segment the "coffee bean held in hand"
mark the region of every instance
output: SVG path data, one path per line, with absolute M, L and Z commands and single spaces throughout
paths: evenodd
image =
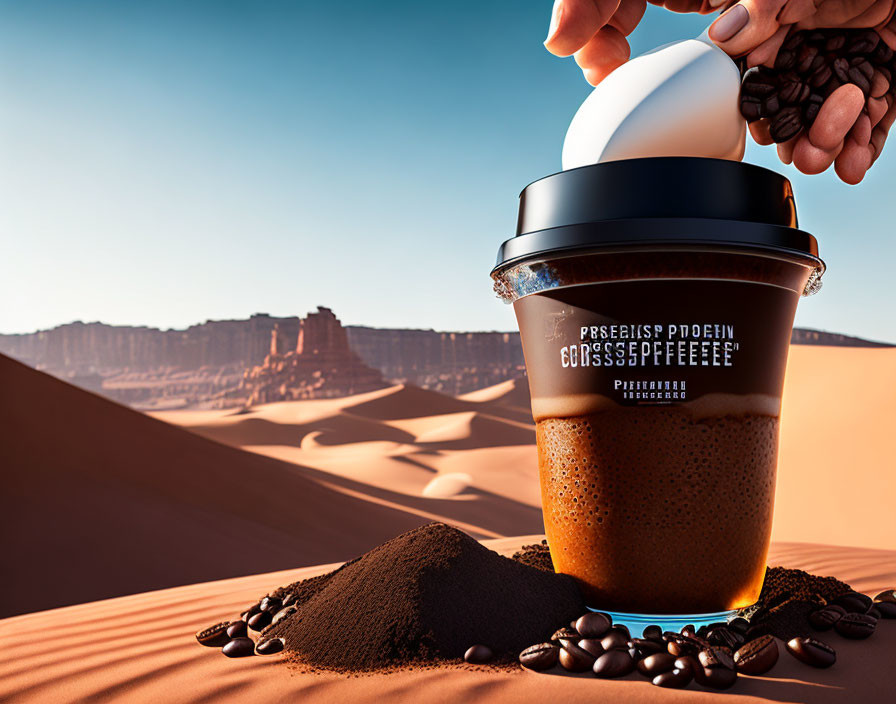
M 883 97 L 872 93 L 877 73 L 887 85 L 884 94 L 896 94 L 892 79 L 896 66 L 893 52 L 873 29 L 819 29 L 793 32 L 788 36 L 778 53 L 773 67 L 754 67 L 744 71 L 740 101 L 741 114 L 749 123 L 764 118 L 768 120 L 770 137 L 777 143 L 786 142 L 811 127 L 825 99 L 843 84 L 857 85 L 866 97 Z

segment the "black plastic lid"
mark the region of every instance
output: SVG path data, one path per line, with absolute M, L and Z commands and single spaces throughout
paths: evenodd
M 500 245 L 496 269 L 533 257 L 565 250 L 591 250 L 614 246 L 665 244 L 706 245 L 767 250 L 814 260 L 822 272 L 824 265 L 818 257 L 817 240 L 810 234 L 798 229 L 795 203 L 790 180 L 773 171 L 743 162 L 689 157 L 657 157 L 607 162 L 556 173 L 529 184 L 521 193 L 516 236 Z

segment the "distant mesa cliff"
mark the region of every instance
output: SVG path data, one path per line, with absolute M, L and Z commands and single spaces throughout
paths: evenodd
M 33 333 L 0 335 L 0 352 L 117 401 L 148 409 L 192 405 L 230 406 L 288 398 L 318 398 L 376 388 L 387 383 L 407 383 L 456 395 L 526 375 L 518 332 L 444 332 L 410 329 L 382 329 L 359 326 L 343 326 L 329 309 L 321 308 L 305 317 L 276 317 L 260 313 L 243 320 L 209 321 L 180 330 L 76 322 Z M 877 347 L 892 346 L 833 333 L 795 328 L 792 340 L 794 344 Z
M 381 372 L 365 364 L 351 348 L 344 328 L 330 309 L 318 306 L 318 310 L 300 321 L 297 339 L 292 349 L 288 349 L 288 337 L 281 332 L 279 324 L 275 324 L 270 336 L 270 350 L 262 363 L 246 371 L 238 387 L 223 397 L 253 405 L 277 401 L 334 397 L 340 397 L 374 390 L 388 386 Z

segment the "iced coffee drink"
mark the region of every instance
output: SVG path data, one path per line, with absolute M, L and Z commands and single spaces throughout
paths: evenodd
M 590 236 L 581 220 L 564 228 L 581 241 L 578 246 L 543 247 L 548 237 L 559 237 L 564 224 L 536 231 L 540 249 L 495 270 L 499 290 L 513 303 L 522 336 L 536 425 L 544 524 L 556 570 L 575 576 L 591 607 L 623 614 L 716 615 L 755 602 L 762 586 L 772 520 L 782 388 L 794 313 L 801 294 L 816 286 L 822 265 L 809 238 L 790 224 L 750 223 L 748 209 L 727 227 L 718 218 L 694 219 L 678 217 L 637 220 L 640 231 L 619 229 L 620 218 L 592 222 Z M 693 161 L 698 174 L 717 173 L 714 160 L 682 159 L 687 169 Z M 778 183 L 784 195 L 783 178 L 760 169 L 757 178 Z M 650 176 L 652 158 L 639 165 L 642 179 Z M 582 175 L 566 181 L 568 189 L 582 189 Z M 560 219 L 568 208 L 558 207 L 547 216 Z M 531 192 L 523 201 L 530 208 L 538 204 Z M 610 170 L 612 163 L 577 170 Z M 755 241 L 747 241 L 751 225 L 756 226 Z

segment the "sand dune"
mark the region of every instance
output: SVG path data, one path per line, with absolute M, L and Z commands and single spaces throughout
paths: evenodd
M 214 443 L 83 391 L 0 356 L 0 424 L 4 434 L 0 454 L 3 490 L 0 494 L 0 546 L 7 569 L 0 584 L 0 614 L 5 615 L 199 581 L 347 558 L 425 521 L 426 517 L 324 485 L 292 465 Z
M 188 411 L 155 414 L 159 417 L 225 443 L 373 484 L 379 488 L 419 496 L 434 478 L 430 473 L 471 475 L 474 487 L 537 508 L 540 503 L 527 382 L 520 378 L 455 398 L 402 385 L 348 399 L 283 403 L 259 407 L 250 413 L 280 426 L 292 426 L 285 433 L 321 432 L 310 445 L 298 447 L 295 442 L 261 442 L 262 432 L 251 435 L 226 411 L 199 419 Z M 896 491 L 896 371 L 896 349 L 792 346 L 785 392 L 773 539 L 887 548 L 893 546 L 896 518 L 888 503 Z M 518 526 L 516 533 L 534 529 L 528 524 Z
M 233 616 L 275 586 L 329 571 L 331 565 L 186 586 L 0 620 L 0 701 L 45 703 L 125 701 L 131 703 L 286 701 L 319 702 L 453 702 L 489 700 L 499 702 L 579 701 L 616 702 L 620 704 L 672 702 L 790 702 L 854 704 L 891 701 L 896 679 L 891 663 L 896 647 L 896 621 L 882 622 L 876 634 L 867 641 L 834 640 L 839 660 L 830 670 L 813 670 L 785 654 L 768 677 L 742 677 L 734 689 L 718 694 L 692 686 L 682 691 L 658 689 L 635 673 L 621 680 L 598 680 L 589 675 L 540 674 L 522 671 L 498 672 L 472 667 L 440 668 L 352 678 L 330 674 L 297 674 L 273 658 L 226 659 L 216 650 L 197 645 L 192 634 L 207 625 Z M 871 593 L 896 582 L 896 552 L 791 544 L 773 546 L 771 562 L 813 569 L 823 564 L 827 571 Z M 505 555 L 540 536 L 485 542 Z

